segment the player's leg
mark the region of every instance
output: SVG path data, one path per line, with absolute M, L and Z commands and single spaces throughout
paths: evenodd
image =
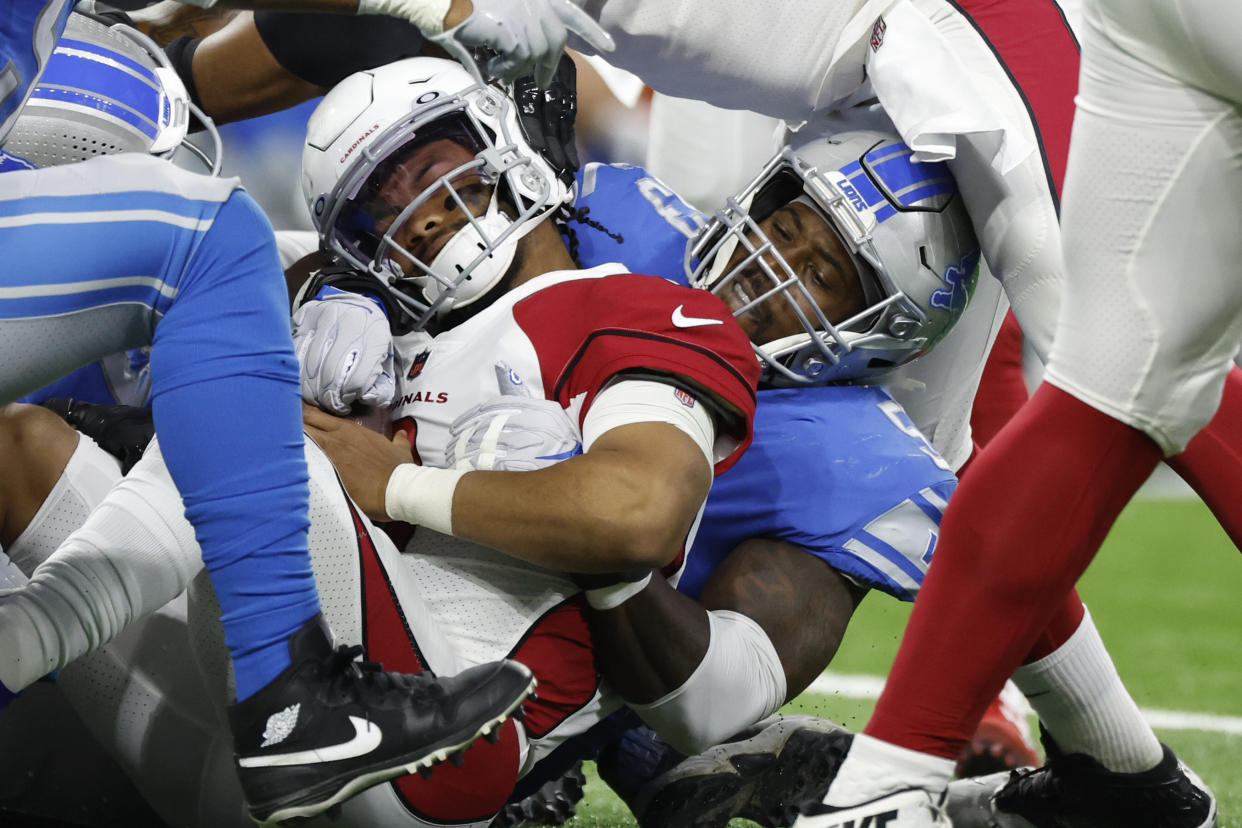
M 153 407 L 168 457 L 220 596 L 242 699 L 233 720 L 244 775 L 256 780 L 257 816 L 308 814 L 417 762 L 427 763 L 493 725 L 528 693 L 529 673 L 517 665 L 503 665 L 445 685 L 452 695 L 469 698 L 455 716 L 438 723 L 429 709 L 425 718 L 395 716 L 383 744 L 349 760 L 317 764 L 318 785 L 308 785 L 284 766 L 256 769 L 246 753 L 278 753 L 296 744 L 331 744 L 348 739 L 350 726 L 341 713 L 327 725 L 306 724 L 276 749 L 262 736 L 268 717 L 295 704 L 292 686 L 323 681 L 313 663 L 337 664 L 318 619 L 318 602 L 305 548 L 306 490 L 296 363 L 289 338 L 286 298 L 269 226 L 253 202 L 230 183 L 190 175 L 150 157 L 116 156 L 48 170 L 8 173 L 0 203 L 0 249 L 9 263 L 0 300 L 0 396 L 12 397 L 93 358 L 154 339 Z M 401 684 L 385 690 L 377 687 L 342 701 L 373 713 L 414 690 Z M 271 698 L 252 699 L 258 688 L 269 689 Z M 287 671 L 303 664 L 300 680 Z M 133 191 L 137 179 L 148 189 Z
M 24 566 L 20 555 L 15 556 L 14 544 L 27 528 L 62 475 L 65 465 L 73 454 L 77 444 L 77 436 L 55 413 L 35 406 L 12 404 L 0 408 L 0 463 L 6 471 L 0 478 L 0 546 L 27 575 L 34 566 L 29 562 Z
M 1204 500 L 1236 546 L 1242 550 L 1242 512 L 1235 493 L 1242 490 L 1242 369 L 1234 367 L 1228 374 L 1220 406 L 1216 414 L 1209 422 L 1187 445 L 1186 449 L 1166 461 Z
M 768 815 L 821 793 L 841 757 L 829 735 L 840 730 L 838 725 L 813 716 L 769 717 L 780 704 L 802 692 L 829 664 L 866 589 L 851 583 L 826 562 L 787 542 L 754 538 L 739 545 L 710 573 L 698 602 L 663 585 L 654 584 L 613 612 L 593 613 L 593 627 L 605 675 L 620 679 L 622 692 L 631 705 L 649 725 L 609 745 L 596 760 L 601 777 L 616 790 L 644 826 L 722 826 L 737 815 L 767 823 Z M 654 670 L 677 688 L 667 693 L 638 687 L 638 678 Z M 770 670 L 780 671 L 778 696 L 763 695 L 761 677 Z M 685 653 L 673 645 L 668 629 L 677 629 L 677 638 L 700 640 L 703 646 Z M 672 746 L 656 732 L 685 734 Z M 706 704 L 711 695 L 734 700 L 730 705 Z M 728 652 L 745 661 L 727 661 Z M 762 637 L 747 644 L 746 636 Z
M 1136 38 L 1105 29 L 1117 25 L 1106 2 L 1088 9 L 1087 53 L 1070 171 L 1083 170 L 1066 191 L 1067 262 L 1072 274 L 1046 385 L 983 457 L 950 506 L 937 556 L 888 685 L 868 729 L 871 739 L 857 741 L 827 800 L 863 796 L 877 787 L 863 780 L 868 763 L 901 762 L 905 778 L 932 789 L 948 772 L 934 761 L 962 738 L 996 679 L 933 642 L 951 640 L 978 614 L 949 611 L 949 604 L 974 608 L 984 594 L 949 594 L 940 587 L 937 572 L 959 567 L 967 556 L 978 569 L 981 552 L 984 591 L 1009 597 L 1008 614 L 992 612 L 990 622 L 1007 617 L 1008 622 L 982 630 L 981 638 L 1001 671 L 1015 667 L 1049 613 L 1045 605 L 1063 595 L 1089 560 L 1120 509 L 1164 451 L 1177 451 L 1214 411 L 1239 335 L 1242 286 L 1231 271 L 1242 246 L 1229 228 L 1238 224 L 1242 175 L 1237 150 L 1242 135 L 1235 103 L 1191 88 L 1121 49 L 1162 35 L 1164 44 L 1185 34 L 1177 25 L 1154 26 Z M 1007 509 L 1013 533 L 982 535 L 970 514 L 991 505 L 985 487 L 1017 467 L 1025 470 L 1021 507 Z M 911 699 L 910 689 L 919 684 L 914 654 L 943 677 L 930 694 Z M 1197 261 L 1195 289 L 1164 283 L 1166 275 L 1191 258 Z M 1242 66 L 1234 66 L 1233 89 L 1242 88 Z M 1041 461 L 1026 445 L 1059 462 Z M 1090 401 L 1090 405 L 1056 387 L 1061 386 Z
M 980 446 L 985 446 L 1028 399 L 1022 366 L 1023 346 L 1022 333 L 1015 316 L 1009 311 L 987 357 L 971 413 L 971 434 Z

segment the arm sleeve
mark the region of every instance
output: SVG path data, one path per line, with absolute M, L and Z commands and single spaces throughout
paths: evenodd
M 383 65 L 420 54 L 424 40 L 420 31 L 410 23 L 387 16 L 373 15 L 354 16 L 334 14 L 275 12 L 255 12 L 255 25 L 266 46 L 281 66 L 301 79 L 321 87 L 331 87 L 354 72 Z
M 597 395 L 582 424 L 583 451 L 589 451 L 592 444 L 609 430 L 625 425 L 640 422 L 662 422 L 672 425 L 690 437 L 698 446 L 711 466 L 730 453 L 735 443 L 731 441 L 719 450 L 714 449 L 716 441 L 716 430 L 710 410 L 687 393 L 673 385 L 651 380 L 620 379 L 611 383 Z

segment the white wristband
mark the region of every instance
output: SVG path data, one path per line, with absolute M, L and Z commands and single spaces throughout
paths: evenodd
M 440 35 L 444 30 L 444 20 L 450 8 L 451 0 L 358 0 L 358 14 L 382 14 L 408 20 L 427 36 Z
M 413 464 L 403 464 L 396 467 L 390 477 L 385 491 L 385 510 L 391 518 L 424 527 L 443 534 L 452 534 L 452 504 L 454 491 L 460 479 L 468 470 L 430 468 Z
M 652 573 L 648 573 L 645 577 L 638 581 L 618 583 L 610 586 L 586 590 L 585 594 L 589 605 L 596 610 L 612 610 L 644 590 L 651 581 Z

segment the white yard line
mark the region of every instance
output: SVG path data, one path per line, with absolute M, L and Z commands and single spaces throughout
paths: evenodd
M 1242 735 L 1242 717 L 1144 708 L 1140 710 L 1153 728 L 1181 730 L 1197 730 Z M 843 674 L 825 672 L 804 692 L 830 696 L 835 695 L 849 698 L 868 699 L 877 699 L 884 686 L 884 679 L 876 676 Z

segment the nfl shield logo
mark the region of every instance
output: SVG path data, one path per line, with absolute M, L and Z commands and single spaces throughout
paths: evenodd
M 870 40 L 870 45 L 873 51 L 878 51 L 883 42 L 886 29 L 886 25 L 882 16 L 880 17 L 874 25 Z
M 423 369 L 429 357 L 429 350 L 424 350 L 415 357 L 411 366 L 407 374 L 407 379 L 412 379 L 418 376 Z
M 695 400 L 689 393 L 684 390 L 679 388 L 674 388 L 674 395 L 677 400 L 688 408 L 693 408 L 695 404 Z

